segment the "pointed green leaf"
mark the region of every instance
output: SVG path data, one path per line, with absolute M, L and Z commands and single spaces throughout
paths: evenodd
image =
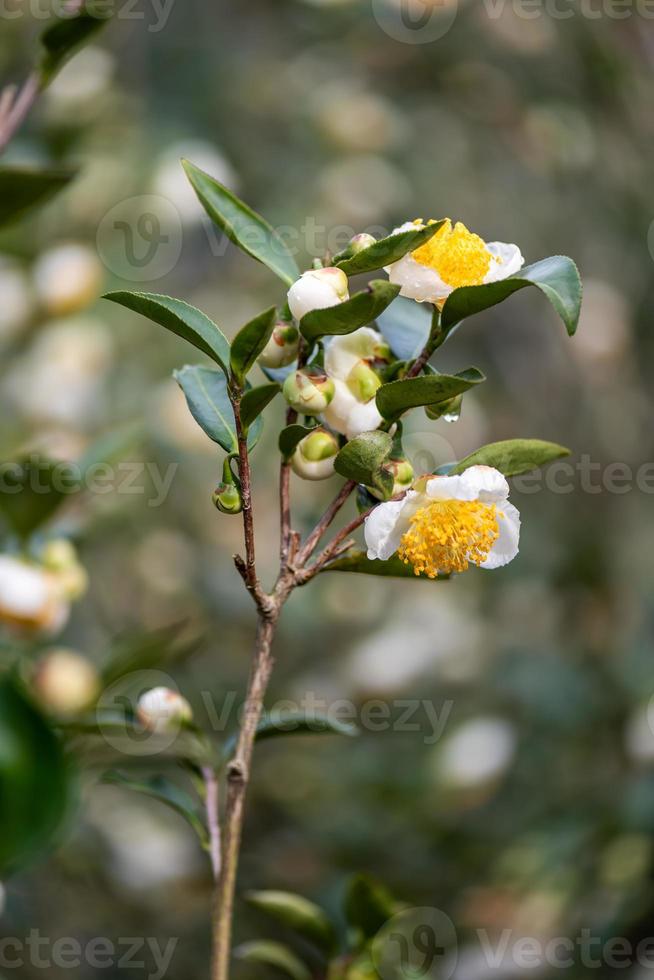
M 297 894 L 280 891 L 257 891 L 247 893 L 246 898 L 249 904 L 286 925 L 327 952 L 333 951 L 335 944 L 335 934 L 334 927 L 324 911 L 312 902 Z
M 106 2 L 87 0 L 76 15 L 62 15 L 42 33 L 40 40 L 43 50 L 39 71 L 42 88 L 48 85 L 63 66 L 77 51 L 105 26 L 109 18 Z
M 344 722 L 323 713 L 315 712 L 309 715 L 305 713 L 292 712 L 275 712 L 266 714 L 258 724 L 255 737 L 257 742 L 264 741 L 274 738 L 287 735 L 337 735 L 349 737 L 354 737 L 359 734 L 359 730 L 355 724 Z M 236 748 L 237 736 L 232 736 L 225 744 L 223 751 L 223 756 L 226 761 L 232 756 Z
M 300 275 L 298 267 L 287 246 L 271 225 L 218 181 L 186 160 L 182 160 L 184 169 L 200 201 L 210 217 L 233 242 L 249 255 L 264 264 L 290 286 Z
M 2 832 L 0 836 L 0 872 L 3 876 L 21 866 L 35 854 L 51 844 L 66 816 L 70 791 L 71 775 L 60 741 L 40 713 L 28 699 L 19 684 L 12 678 L 5 676 L 0 683 L 0 798 L 2 802 Z
M 553 256 L 524 268 L 514 276 L 498 282 L 477 286 L 462 287 L 453 291 L 448 298 L 442 310 L 441 323 L 443 330 L 450 332 L 459 322 L 472 315 L 497 305 L 514 293 L 528 286 L 536 286 L 544 293 L 565 324 L 568 334 L 572 336 L 576 331 L 580 315 L 582 296 L 582 285 L 577 267 L 570 258 L 563 256 Z
M 306 339 L 314 341 L 323 336 L 340 335 L 348 334 L 372 322 L 385 310 L 398 294 L 400 287 L 383 280 L 372 280 L 367 289 L 356 294 L 348 300 L 333 307 L 315 310 L 304 316 L 300 322 L 300 330 Z
M 381 239 L 374 244 L 352 256 L 346 257 L 347 249 L 342 259 L 336 258 L 334 264 L 349 276 L 364 273 L 382 268 L 400 260 L 408 253 L 413 251 L 423 245 L 435 235 L 446 222 L 442 220 L 424 227 L 397 233 Z
M 231 354 L 231 368 L 235 377 L 241 382 L 255 364 L 256 359 L 265 347 L 272 334 L 276 320 L 276 309 L 273 307 L 260 314 L 244 326 L 232 341 Z
M 337 571 L 378 576 L 379 577 L 420 579 L 429 580 L 427 575 L 416 575 L 411 565 L 403 563 L 396 554 L 386 561 L 368 559 L 365 551 L 357 550 L 351 550 L 341 557 L 330 563 L 324 568 L 324 572 Z M 438 580 L 445 581 L 450 577 L 446 575 L 439 575 Z
M 570 450 L 558 444 L 535 439 L 514 439 L 493 443 L 485 446 L 461 460 L 450 470 L 454 474 L 460 474 L 473 465 L 485 465 L 497 469 L 506 477 L 515 476 L 540 467 L 554 460 L 570 455 Z
M 393 447 L 393 438 L 387 433 L 380 430 L 363 434 L 349 441 L 337 455 L 334 463 L 336 472 L 350 480 L 379 490 L 387 497 L 392 491 L 394 481 L 392 475 L 383 469 Z
M 281 386 L 276 383 L 271 383 L 258 386 L 247 391 L 243 396 L 241 402 L 241 418 L 243 426 L 247 430 L 258 417 L 281 390 Z
M 477 368 L 470 368 L 455 375 L 432 374 L 390 382 L 378 389 L 376 396 L 377 406 L 382 416 L 388 420 L 397 418 L 404 412 L 412 408 L 437 404 L 451 399 L 485 380 L 485 376 Z
M 425 346 L 429 338 L 432 322 L 432 316 L 431 307 L 426 304 L 420 304 L 399 295 L 382 314 L 377 317 L 377 322 L 380 330 L 396 357 L 404 361 L 413 360 L 418 356 Z
M 203 819 L 199 814 L 194 799 L 176 784 L 162 776 L 154 776 L 146 780 L 134 780 L 113 769 L 102 776 L 102 783 L 116 785 L 140 794 L 145 795 L 157 800 L 176 812 L 186 820 L 195 832 L 203 844 L 207 845 L 208 833 Z
M 397 904 L 388 891 L 381 883 L 366 875 L 360 874 L 352 878 L 348 886 L 345 902 L 345 913 L 349 925 L 358 930 L 365 940 L 373 938 L 377 933 L 397 911 Z
M 102 297 L 145 316 L 193 345 L 214 360 L 226 373 L 229 369 L 230 355 L 230 344 L 220 329 L 212 320 L 199 310 L 183 301 L 162 295 L 127 291 L 117 291 L 106 294 Z
M 32 208 L 43 203 L 65 187 L 75 176 L 76 171 L 54 170 L 41 170 L 25 168 L 1 168 L 0 173 L 0 227 L 21 217 Z
M 287 975 L 293 980 L 311 980 L 312 974 L 308 968 L 290 948 L 278 942 L 267 940 L 259 940 L 243 943 L 234 950 L 234 956 L 238 959 L 248 963 L 261 964 L 272 967 Z
M 232 406 L 228 395 L 226 378 L 223 372 L 200 366 L 192 366 L 188 365 L 172 374 L 184 393 L 190 411 L 198 424 L 208 436 L 228 453 L 238 452 L 238 443 Z
M 289 459 L 300 441 L 312 432 L 315 426 L 305 426 L 298 424 L 292 424 L 281 431 L 278 442 L 279 448 L 281 453 L 285 459 Z

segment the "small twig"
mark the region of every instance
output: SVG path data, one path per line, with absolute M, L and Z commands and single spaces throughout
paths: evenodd
M 0 114 L 0 153 L 3 152 L 24 121 L 34 104 L 41 90 L 40 75 L 34 71 L 26 80 L 17 94 L 14 86 L 10 87 L 3 92 L 1 99 L 2 110 Z
M 310 557 L 323 536 L 356 487 L 356 483 L 352 481 L 347 481 L 307 538 L 297 556 L 297 563 L 301 568 Z
M 220 876 L 221 866 L 221 838 L 219 804 L 219 787 L 218 780 L 215 770 L 210 766 L 203 766 L 202 771 L 206 794 L 205 805 L 209 835 L 209 850 L 214 878 L 217 882 Z

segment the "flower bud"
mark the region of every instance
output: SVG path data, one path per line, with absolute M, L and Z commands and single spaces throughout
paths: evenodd
M 400 459 L 392 459 L 382 468 L 387 472 L 392 474 L 394 481 L 393 488 L 391 492 L 392 497 L 409 490 L 412 486 L 414 478 L 414 470 L 412 464 L 405 458 Z M 379 499 L 383 499 L 382 495 L 377 491 L 370 487 L 370 493 Z
M 314 310 L 328 308 L 339 304 L 349 298 L 348 285 L 348 279 L 344 272 L 334 267 L 324 269 L 310 270 L 304 273 L 291 287 L 288 292 L 288 304 L 292 314 L 297 320 L 301 320 L 305 315 Z
M 62 592 L 57 575 L 37 565 L 9 556 L 0 556 L 0 622 L 29 631 L 51 633 L 55 633 L 63 627 L 69 615 L 70 606 Z
M 221 482 L 213 493 L 212 498 L 214 506 L 221 512 L 225 514 L 236 515 L 242 511 L 243 504 L 240 489 L 233 483 Z
M 62 316 L 80 311 L 97 299 L 102 285 L 103 273 L 102 267 L 95 252 L 85 245 L 71 243 L 58 246 L 44 253 L 38 260 L 34 269 L 34 278 L 37 293 L 46 311 L 53 316 Z
M 287 366 L 295 361 L 298 355 L 299 341 L 299 331 L 289 323 L 280 322 L 275 327 L 270 339 L 258 359 L 259 364 L 267 368 L 273 369 Z
M 310 367 L 290 374 L 284 383 L 283 394 L 289 405 L 299 413 L 307 415 L 317 415 L 323 412 L 331 402 L 334 396 L 334 383 L 322 369 Z
M 332 434 L 321 428 L 317 428 L 299 443 L 291 459 L 291 465 L 294 472 L 300 477 L 307 480 L 316 481 L 329 478 L 334 472 L 334 460 L 340 448 L 337 438 Z
M 100 677 L 95 667 L 84 657 L 73 651 L 65 649 L 54 649 L 45 655 L 38 664 L 35 672 L 33 684 L 35 692 L 44 706 L 58 714 L 73 714 L 78 713 L 91 706 L 97 698 L 100 691 Z
M 43 566 L 55 576 L 58 582 L 63 596 L 70 601 L 75 601 L 83 596 L 88 587 L 88 574 L 78 559 L 76 551 L 72 543 L 65 539 L 55 539 L 46 544 L 41 555 Z
M 136 712 L 138 720 L 142 726 L 150 731 L 160 734 L 176 730 L 184 724 L 192 721 L 192 709 L 187 700 L 177 692 L 165 687 L 156 687 L 147 691 L 139 698 Z
M 358 401 L 366 403 L 370 401 L 375 395 L 377 391 L 381 386 L 381 381 L 379 377 L 376 373 L 365 361 L 361 360 L 352 368 L 348 375 L 346 382 L 349 389 Z

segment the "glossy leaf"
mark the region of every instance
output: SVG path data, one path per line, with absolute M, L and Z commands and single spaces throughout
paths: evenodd
M 380 430 L 363 434 L 349 441 L 337 455 L 334 463 L 336 472 L 350 480 L 380 490 L 386 497 L 393 491 L 393 476 L 383 469 L 393 447 L 393 438 L 387 433 Z
M 249 904 L 292 929 L 328 953 L 334 950 L 336 938 L 333 925 L 323 910 L 312 902 L 297 894 L 280 891 L 256 891 L 247 893 L 246 898 Z
M 271 383 L 258 386 L 247 391 L 243 396 L 241 403 L 241 417 L 243 426 L 247 430 L 260 415 L 280 391 L 282 387 L 277 383 Z
M 458 395 L 453 399 L 433 405 L 425 406 L 425 412 L 428 418 L 433 421 L 443 418 L 450 423 L 456 421 L 460 418 L 462 407 L 463 395 Z
M 4 875 L 23 865 L 37 853 L 52 843 L 64 820 L 68 808 L 71 780 L 71 775 L 60 741 L 40 713 L 28 699 L 15 679 L 5 676 L 0 682 L 0 798 L 2 802 L 2 832 L 0 836 L 0 873 Z
M 514 439 L 493 443 L 485 446 L 461 460 L 450 470 L 454 474 L 460 474 L 473 465 L 484 465 L 493 467 L 507 477 L 515 476 L 540 467 L 554 460 L 570 455 L 570 450 L 558 444 L 535 439 Z
M 208 436 L 228 453 L 238 452 L 238 445 L 233 411 L 227 391 L 227 380 L 223 372 L 204 367 L 187 365 L 174 373 L 174 377 L 184 393 L 190 411 L 198 424 Z
M 107 24 L 107 5 L 100 0 L 96 3 L 86 0 L 77 14 L 58 17 L 54 23 L 45 29 L 41 36 L 41 43 L 43 50 L 39 71 L 42 86 L 49 84 L 57 73 L 76 52 Z
M 386 561 L 368 559 L 365 551 L 357 550 L 352 550 L 329 564 L 324 568 L 324 572 L 336 571 L 372 575 L 381 577 L 429 580 L 427 575 L 422 574 L 417 576 L 410 564 L 405 564 L 396 554 Z M 437 580 L 445 581 L 450 577 L 446 575 L 439 575 Z
M 348 886 L 345 902 L 345 913 L 349 925 L 357 930 L 365 940 L 372 939 L 377 933 L 397 911 L 397 904 L 385 887 L 371 877 L 364 875 L 357 875 L 351 879 Z
M 315 310 L 304 316 L 300 322 L 300 329 L 304 337 L 309 340 L 316 340 L 323 336 L 340 335 L 348 334 L 374 321 L 392 302 L 398 294 L 400 287 L 383 280 L 372 280 L 367 289 L 356 294 L 346 301 L 335 306 L 324 309 Z
M 409 361 L 415 359 L 424 348 L 429 338 L 432 322 L 432 309 L 425 304 L 420 304 L 399 295 L 383 313 L 378 316 L 377 321 L 380 330 L 396 357 L 403 361 Z
M 260 964 L 274 968 L 288 976 L 293 980 L 311 980 L 312 974 L 308 968 L 290 948 L 278 942 L 267 940 L 258 940 L 243 943 L 234 950 L 234 955 L 237 959 L 249 963 Z
M 270 224 L 218 181 L 185 159 L 183 165 L 187 175 L 199 199 L 209 216 L 228 237 L 235 244 L 252 257 L 267 266 L 289 286 L 299 277 L 300 271 L 287 246 Z
M 186 820 L 198 836 L 203 845 L 207 844 L 208 835 L 203 819 L 198 812 L 194 799 L 176 784 L 162 776 L 153 776 L 146 780 L 134 780 L 117 771 L 108 771 L 102 778 L 102 783 L 116 785 L 157 800 L 176 812 Z
M 424 227 L 397 233 L 384 238 L 353 256 L 335 260 L 334 264 L 349 276 L 379 269 L 398 261 L 408 253 L 422 246 L 434 236 L 440 229 L 446 221 L 439 221 Z
M 475 368 L 470 368 L 455 375 L 433 374 L 391 382 L 382 386 L 377 392 L 376 398 L 377 406 L 383 417 L 389 420 L 397 418 L 404 412 L 412 408 L 429 405 L 434 405 L 451 399 L 485 380 L 485 376 Z
M 21 217 L 32 208 L 45 202 L 65 187 L 75 175 L 75 171 L 55 170 L 50 171 L 27 168 L 5 168 L 0 169 L 0 227 Z
M 529 286 L 536 286 L 545 294 L 565 325 L 569 336 L 575 333 L 580 315 L 582 296 L 582 285 L 577 267 L 571 259 L 564 256 L 553 256 L 524 268 L 514 276 L 498 282 L 477 286 L 462 287 L 453 291 L 448 298 L 442 310 L 441 323 L 443 329 L 448 332 L 458 323 L 468 317 L 498 304 L 514 293 Z
M 232 341 L 231 352 L 231 368 L 234 375 L 239 381 L 243 380 L 254 365 L 258 356 L 265 347 L 272 334 L 276 320 L 276 308 L 272 307 L 257 316 L 244 326 Z
M 283 456 L 287 459 L 291 457 L 299 442 L 313 431 L 316 426 L 305 426 L 298 424 L 292 424 L 283 429 L 280 434 L 278 442 L 279 448 Z
M 117 291 L 106 294 L 104 298 L 116 303 L 145 316 L 191 344 L 214 360 L 226 373 L 229 369 L 230 357 L 230 344 L 220 329 L 212 320 L 199 310 L 183 301 L 162 295 L 127 291 Z

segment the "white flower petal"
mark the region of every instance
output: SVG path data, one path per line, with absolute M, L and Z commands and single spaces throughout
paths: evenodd
M 314 310 L 329 308 L 339 304 L 348 298 L 347 283 L 347 278 L 341 270 L 330 268 L 319 270 L 310 270 L 304 273 L 290 288 L 287 295 L 288 303 L 292 314 L 297 320 L 301 320 L 305 315 Z
M 418 262 L 408 253 L 402 259 L 385 268 L 391 282 L 401 286 L 400 295 L 421 302 L 437 302 L 446 298 L 452 291 L 452 287 L 446 285 L 435 270 Z
M 466 480 L 464 474 L 460 475 L 448 476 L 435 476 L 428 481 L 426 487 L 426 494 L 430 499 L 437 500 L 458 500 L 471 501 L 477 499 L 477 489 L 471 482 Z
M 345 383 L 337 378 L 333 378 L 334 396 L 330 404 L 320 417 L 331 429 L 343 435 L 347 433 L 348 422 L 353 411 L 360 404 Z
M 377 408 L 375 398 L 366 403 L 356 402 L 355 406 L 352 410 L 347 421 L 346 432 L 347 439 L 352 439 L 365 432 L 369 432 L 377 429 L 382 422 L 383 419 Z
M 410 526 L 409 519 L 419 506 L 423 496 L 415 491 L 409 491 L 402 500 L 385 502 L 376 507 L 366 519 L 364 523 L 364 535 L 368 551 L 368 559 L 388 560 L 399 548 L 403 535 Z
M 497 518 L 498 516 L 499 537 L 491 550 L 487 559 L 479 566 L 485 569 L 495 569 L 506 565 L 516 557 L 519 551 L 519 542 L 521 521 L 518 509 L 506 500 L 504 504 L 498 505 Z
M 487 243 L 487 248 L 491 255 L 502 261 L 492 261 L 490 270 L 485 278 L 485 283 L 500 281 L 516 274 L 524 266 L 524 259 L 518 245 L 499 242 Z
M 362 327 L 350 334 L 333 337 L 326 342 L 324 363 L 326 372 L 332 377 L 345 381 L 353 368 L 358 364 L 360 360 L 372 357 L 375 350 L 383 339 L 377 331 L 369 327 Z
M 466 499 L 478 499 L 486 503 L 500 503 L 508 498 L 510 488 L 506 479 L 497 469 L 484 465 L 475 465 L 465 470 L 462 476 L 466 484 L 473 492 L 474 496 Z

